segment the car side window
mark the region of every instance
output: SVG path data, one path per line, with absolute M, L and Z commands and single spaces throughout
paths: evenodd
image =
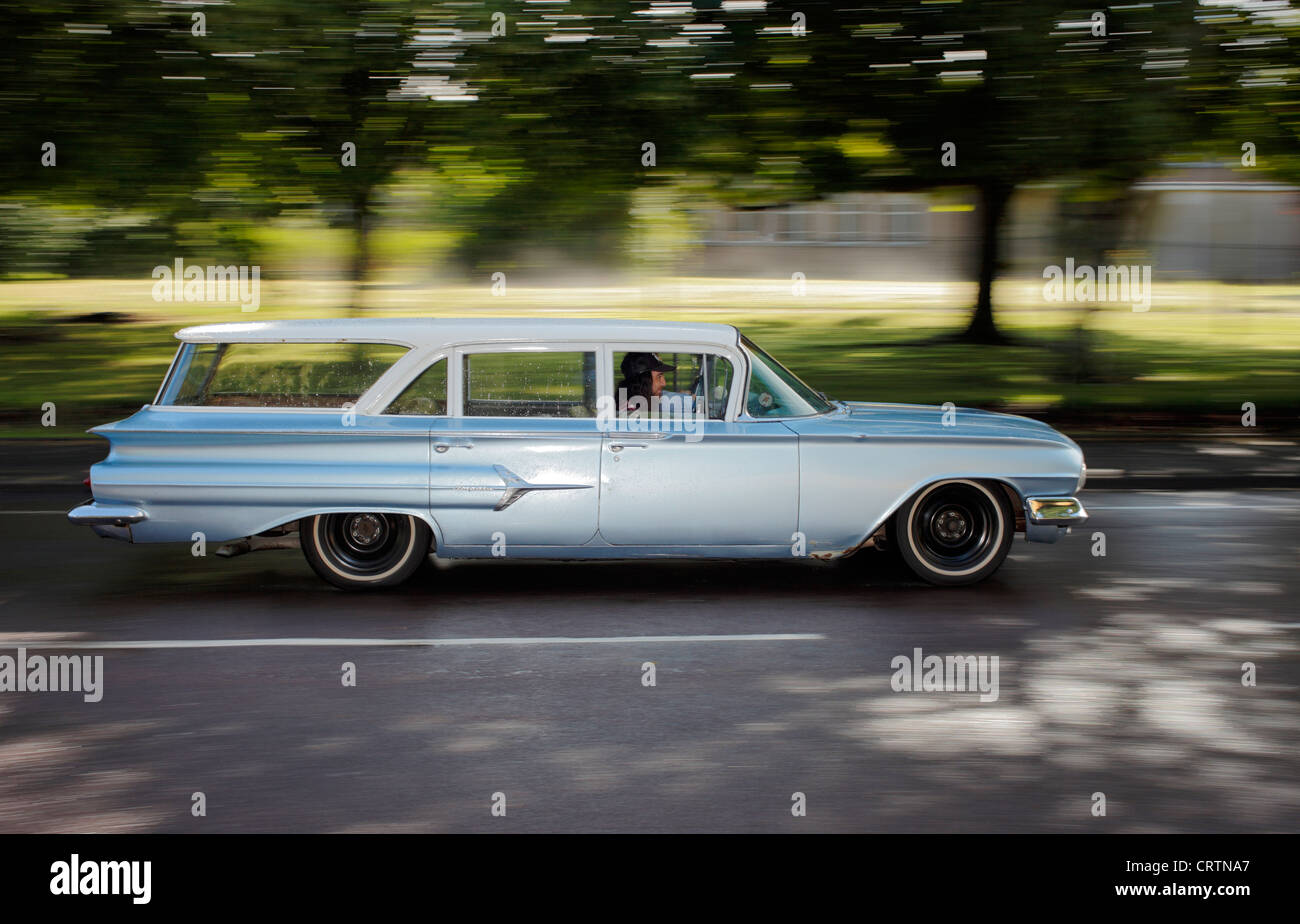
M 382 413 L 386 415 L 417 416 L 444 416 L 447 412 L 447 362 L 445 358 L 436 361 L 419 374 Z
M 749 391 L 747 395 L 747 412 L 751 417 L 758 418 L 773 416 L 782 416 L 786 414 L 786 409 L 778 396 L 782 393 L 774 377 L 767 376 L 764 370 L 756 366 L 751 372 Z
M 652 353 L 615 349 L 612 354 L 614 373 L 613 397 L 620 414 L 631 413 L 643 403 L 645 412 L 655 417 L 671 417 L 683 414 L 696 415 L 696 408 L 707 408 L 707 419 L 724 420 L 734 372 L 731 360 L 715 354 L 658 352 Z M 657 396 L 645 393 L 653 388 L 653 378 L 646 373 L 629 377 L 629 356 L 642 358 L 656 355 L 662 365 L 668 367 L 662 371 L 663 389 Z
M 751 368 L 746 401 L 746 412 L 753 418 L 811 416 L 829 411 L 834 407 L 822 394 L 814 390 L 743 335 L 740 342 L 749 355 Z
M 469 417 L 555 417 L 592 418 L 597 415 L 596 352 L 578 351 L 511 351 L 496 353 L 473 353 L 464 355 L 462 373 L 463 415 Z
M 706 371 L 708 419 L 721 420 L 725 419 L 730 391 L 734 377 L 734 369 L 732 363 L 724 357 L 709 354 L 705 358 Z

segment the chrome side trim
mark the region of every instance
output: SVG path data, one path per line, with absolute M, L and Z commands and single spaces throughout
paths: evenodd
M 284 490 L 289 489 L 311 489 L 332 490 L 355 489 L 359 486 L 354 482 L 347 483 L 235 482 L 209 482 L 187 481 L 152 482 L 114 481 L 95 479 L 95 485 L 101 487 L 110 487 L 123 489 L 164 488 L 206 489 L 211 488 Z M 424 490 L 429 486 L 423 483 L 383 485 L 385 484 L 366 485 L 365 490 L 395 490 L 399 491 Z
M 497 511 L 504 510 L 525 494 L 532 491 L 549 490 L 590 489 L 592 485 L 560 484 L 530 484 L 502 465 L 494 465 L 495 470 L 505 483 L 506 491 L 493 509 Z
M 584 484 L 534 484 L 528 482 L 504 466 L 497 464 L 492 467 L 503 482 L 502 486 L 469 484 L 449 485 L 431 485 L 431 492 L 455 491 L 470 492 L 487 492 L 502 491 L 502 495 L 492 509 L 500 512 L 510 506 L 527 493 L 540 490 L 544 491 L 590 489 L 595 486 Z
M 391 429 L 368 429 L 353 427 L 334 429 L 312 429 L 298 428 L 277 430 L 248 428 L 116 428 L 109 432 L 114 436 L 127 436 L 140 434 L 177 436 L 192 439 L 210 436 L 259 436 L 280 440 L 302 436 L 355 436 L 378 437 L 406 437 L 412 439 L 425 439 L 429 434 L 429 430 Z M 333 416 L 339 416 L 345 409 L 304 409 L 266 408 L 244 409 L 239 410 L 270 411 L 324 411 Z M 185 411 L 198 410 L 230 411 L 230 408 L 196 408 L 184 407 Z M 173 410 L 172 406 L 152 406 L 153 410 Z M 103 427 L 97 427 L 87 432 L 99 432 Z
M 497 431 L 384 428 L 341 427 L 337 429 L 313 429 L 297 428 L 282 430 L 255 428 L 115 428 L 112 432 L 114 436 L 139 434 L 183 436 L 190 439 L 212 436 L 258 436 L 280 440 L 303 436 L 331 436 L 404 437 L 410 439 L 436 438 L 557 439 L 592 439 L 607 435 L 600 431 L 557 431 L 535 430 Z M 340 408 L 239 408 L 239 412 L 322 412 L 337 416 L 346 409 Z M 184 411 L 230 411 L 231 408 L 183 407 Z M 152 409 L 168 411 L 178 409 L 172 406 L 160 406 Z M 398 420 L 403 419 L 400 415 L 390 415 L 389 419 Z M 642 438 L 662 438 L 643 433 Z M 103 428 L 97 427 L 87 432 L 97 432 Z
M 504 430 L 437 429 L 430 431 L 434 440 L 463 439 L 570 439 L 592 439 L 601 437 L 603 432 L 595 430 L 558 431 L 549 431 L 544 429 L 508 431 Z M 473 418 L 456 418 L 462 421 Z

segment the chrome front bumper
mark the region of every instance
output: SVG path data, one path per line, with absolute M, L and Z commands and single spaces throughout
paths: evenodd
M 67 515 L 69 522 L 78 525 L 90 526 L 95 533 L 103 537 L 122 539 L 132 542 L 131 525 L 148 520 L 148 515 L 142 510 L 133 506 L 117 504 L 101 504 L 92 500 L 70 510 Z
M 1089 519 L 1086 511 L 1078 499 L 1066 496 L 1032 496 L 1025 498 L 1025 510 L 1026 518 L 1025 535 L 1027 541 L 1042 542 L 1054 542 L 1059 538 L 1061 531 L 1069 527 L 1083 525 Z
M 1087 514 L 1080 501 L 1072 497 L 1058 496 L 1054 497 L 1042 496 L 1026 497 L 1026 515 L 1028 521 L 1038 525 L 1049 525 L 1064 526 L 1081 525 L 1087 521 Z

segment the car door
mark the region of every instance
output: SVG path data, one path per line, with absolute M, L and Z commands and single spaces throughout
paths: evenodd
M 444 547 L 498 548 L 504 556 L 517 547 L 574 547 L 593 539 L 597 530 L 601 436 L 596 419 L 599 351 L 591 344 L 464 345 L 452 351 L 449 395 L 450 415 L 435 422 L 432 432 L 430 506 L 442 532 Z
M 614 546 L 664 548 L 766 547 L 772 551 L 790 547 L 798 518 L 798 436 L 779 421 L 737 420 L 741 404 L 737 392 L 745 381 L 740 355 L 715 348 L 659 345 L 659 355 L 699 355 L 701 369 L 713 366 L 726 371 L 728 396 L 705 420 L 679 421 L 672 414 L 640 420 L 620 418 L 606 423 L 602 446 L 599 523 L 601 537 Z M 657 345 L 613 344 L 606 352 L 606 366 L 618 368 L 617 356 L 631 349 L 652 351 Z M 705 394 L 718 390 L 711 376 L 698 391 Z

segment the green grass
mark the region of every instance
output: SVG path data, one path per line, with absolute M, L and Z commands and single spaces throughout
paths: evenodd
M 966 284 L 809 283 L 807 295 L 794 297 L 786 280 L 665 280 L 640 285 L 530 288 L 512 285 L 504 298 L 491 295 L 490 283 L 428 287 L 371 286 L 364 292 L 365 316 L 566 316 L 680 319 L 733 323 L 814 386 L 838 398 L 979 406 L 1113 427 L 1154 419 L 1173 424 L 1240 417 L 1242 402 L 1255 402 L 1262 424 L 1300 424 L 1300 287 L 1175 284 L 1163 287 L 1149 313 L 1108 306 L 1089 315 L 1089 369 L 1081 376 L 1071 344 L 1078 310 L 1042 307 L 1037 284 L 1010 282 L 998 289 L 999 324 L 1019 342 L 1011 347 L 932 342 L 935 336 L 964 328 L 974 288 Z M 351 289 L 343 282 L 264 281 L 258 312 L 241 312 L 237 305 L 155 303 L 150 296 L 151 280 L 47 280 L 0 284 L 0 436 L 79 436 L 86 427 L 124 416 L 152 398 L 177 346 L 173 333 L 185 324 L 346 315 Z M 127 314 L 126 323 L 78 323 L 73 317 L 103 310 Z M 42 403 L 56 403 L 58 427 L 40 427 Z

